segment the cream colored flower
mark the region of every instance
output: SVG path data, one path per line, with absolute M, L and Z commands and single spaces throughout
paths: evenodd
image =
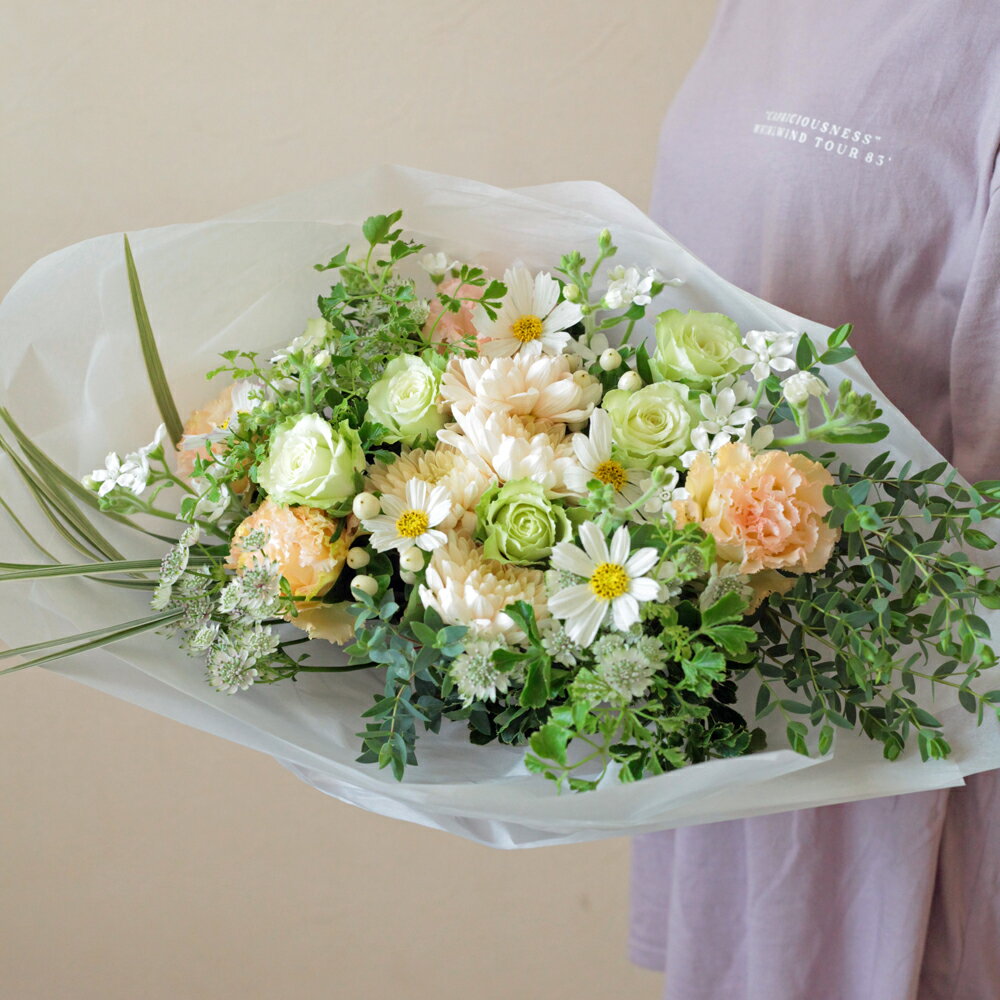
M 567 330 L 582 319 L 582 311 L 579 305 L 565 301 L 559 302 L 560 284 L 547 273 L 539 273 L 533 277 L 522 265 L 505 271 L 504 282 L 508 290 L 495 320 L 490 319 L 480 305 L 476 310 L 475 325 L 484 339 L 480 346 L 480 353 L 488 357 L 510 357 L 522 351 L 531 354 L 543 353 L 553 355 L 561 353 L 571 338 Z
M 420 479 L 432 486 L 442 486 L 451 497 L 451 511 L 436 527 L 445 532 L 458 531 L 471 535 L 476 526 L 475 507 L 492 480 L 480 466 L 452 447 L 440 443 L 432 450 L 416 449 L 405 451 L 391 464 L 376 463 L 368 472 L 368 481 L 371 487 L 381 493 L 403 497 L 408 480 Z
M 584 372 L 574 374 L 573 364 L 568 356 L 562 355 L 556 357 L 520 353 L 512 357 L 455 359 L 450 362 L 441 383 L 441 397 L 454 409 L 468 410 L 477 405 L 493 412 L 535 417 L 556 421 L 573 422 L 586 420 L 600 400 L 603 390 L 598 380 Z
M 454 413 L 456 425 L 438 432 L 439 440 L 456 448 L 488 476 L 503 483 L 515 479 L 532 479 L 554 493 L 566 492 L 566 477 L 575 464 L 573 449 L 564 424 L 500 414 L 477 406 L 467 411 Z
M 511 603 L 522 599 L 534 608 L 537 621 L 549 619 L 546 601 L 543 572 L 537 570 L 487 559 L 481 547 L 471 540 L 457 535 L 443 547 L 434 551 L 427 568 L 425 582 L 419 589 L 419 597 L 425 607 L 433 608 L 446 624 L 466 625 L 475 638 L 501 639 L 508 643 L 523 642 L 526 637 L 504 610 Z

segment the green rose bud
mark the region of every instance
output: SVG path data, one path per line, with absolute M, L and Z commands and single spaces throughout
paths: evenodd
M 287 420 L 278 426 L 272 434 L 267 456 L 258 469 L 258 482 L 272 500 L 283 505 L 295 504 L 329 510 L 350 500 L 361 489 L 361 474 L 365 468 L 365 459 L 358 433 L 344 421 L 336 428 L 316 414 L 305 414 Z
M 679 456 L 690 449 L 690 434 L 701 418 L 696 405 L 688 399 L 688 388 L 677 382 L 663 381 L 647 386 L 633 393 L 617 389 L 607 392 L 601 405 L 611 417 L 613 442 L 634 464 L 647 468 L 663 464 L 679 466 Z
M 684 313 L 672 309 L 661 313 L 656 322 L 657 347 L 650 361 L 652 370 L 657 379 L 682 381 L 695 388 L 706 388 L 714 381 L 724 376 L 737 373 L 743 366 L 733 358 L 733 351 L 743 346 L 740 329 L 736 323 L 724 315 L 716 313 L 704 313 L 694 310 Z
M 370 387 L 367 398 L 369 419 L 383 425 L 388 431 L 383 440 L 411 445 L 433 438 L 446 422 L 437 405 L 441 375 L 417 356 L 403 355 L 389 362 L 382 377 Z
M 477 537 L 484 542 L 484 553 L 489 558 L 521 565 L 536 563 L 548 557 L 556 543 L 572 539 L 572 528 L 564 509 L 547 498 L 545 488 L 532 479 L 511 480 L 503 486 L 494 485 L 485 491 L 476 508 L 477 522 Z

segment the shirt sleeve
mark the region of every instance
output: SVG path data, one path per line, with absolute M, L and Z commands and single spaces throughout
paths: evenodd
M 963 296 L 952 341 L 950 382 L 951 420 L 954 446 L 952 459 L 959 471 L 972 482 L 987 479 L 1000 479 L 1000 182 L 994 182 L 969 281 Z

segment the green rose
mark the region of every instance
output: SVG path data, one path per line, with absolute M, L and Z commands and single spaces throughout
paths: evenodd
M 690 448 L 690 434 L 701 418 L 696 405 L 688 399 L 688 387 L 677 382 L 663 381 L 645 387 L 635 392 L 612 390 L 605 395 L 602 406 L 611 417 L 613 443 L 635 464 L 647 468 L 662 464 L 678 465 L 679 456 Z
M 736 323 L 724 315 L 716 313 L 704 313 L 694 310 L 685 313 L 671 309 L 660 314 L 656 322 L 657 347 L 650 362 L 654 375 L 660 380 L 672 380 L 681 381 L 695 388 L 706 388 L 714 381 L 724 376 L 737 373 L 743 366 L 733 358 L 733 351 L 743 346 L 740 329 Z
M 365 459 L 358 433 L 345 421 L 336 428 L 316 414 L 305 414 L 287 420 L 278 426 L 272 434 L 267 456 L 258 469 L 258 482 L 270 498 L 277 503 L 300 505 L 329 510 L 351 499 L 361 488 L 361 473 L 365 468 Z
M 437 406 L 441 377 L 441 373 L 433 369 L 420 358 L 412 355 L 402 355 L 389 362 L 382 377 L 370 387 L 367 398 L 369 419 L 385 426 L 388 432 L 383 440 L 389 442 L 401 441 L 408 445 L 415 445 L 421 441 L 433 438 L 446 421 Z
M 572 539 L 572 528 L 564 509 L 547 498 L 545 489 L 541 484 L 529 479 L 510 480 L 502 487 L 495 484 L 485 491 L 476 507 L 477 523 L 477 537 L 484 542 L 484 553 L 489 558 L 520 565 L 536 563 L 548 557 L 556 543 Z

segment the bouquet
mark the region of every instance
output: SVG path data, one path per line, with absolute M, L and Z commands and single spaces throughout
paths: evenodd
M 42 558 L 1 564 L 0 582 L 74 577 L 107 592 L 139 592 L 150 606 L 144 615 L 9 649 L 17 670 L 151 634 L 179 645 L 214 703 L 324 678 L 331 726 L 352 725 L 359 771 L 384 769 L 400 780 L 424 758 L 424 745 L 465 735 L 468 773 L 477 775 L 477 757 L 508 746 L 530 781 L 593 794 L 709 761 L 759 756 L 776 744 L 815 761 L 831 757 L 838 731 L 875 741 L 884 757 L 942 761 L 952 752 L 947 721 L 935 714 L 939 690 L 949 691 L 978 724 L 1000 712 L 1000 692 L 978 682 L 997 663 L 984 613 L 1000 606 L 1000 586 L 976 554 L 995 547 L 983 526 L 998 510 L 1000 483 L 964 484 L 944 462 L 916 463 L 871 446 L 891 435 L 881 398 L 842 373 L 855 365 L 848 324 L 818 336 L 803 325 L 741 326 L 712 301 L 683 303 L 685 283 L 649 259 L 622 259 L 612 227 L 591 226 L 589 245 L 566 246 L 539 267 L 525 265 L 533 245 L 489 263 L 407 231 L 402 211 L 371 215 L 315 269 L 327 279 L 312 317 L 266 349 L 230 338 L 187 420 L 181 419 L 127 238 L 120 258 L 146 374 L 163 422 L 147 446 L 113 452 L 88 477 L 49 456 L 16 413 L 4 408 L 0 445 L 29 495 L 75 558 L 58 557 L 28 528 L 23 510 L 2 499 L 11 529 Z M 353 679 L 367 690 L 368 706 L 338 704 L 338 688 Z

